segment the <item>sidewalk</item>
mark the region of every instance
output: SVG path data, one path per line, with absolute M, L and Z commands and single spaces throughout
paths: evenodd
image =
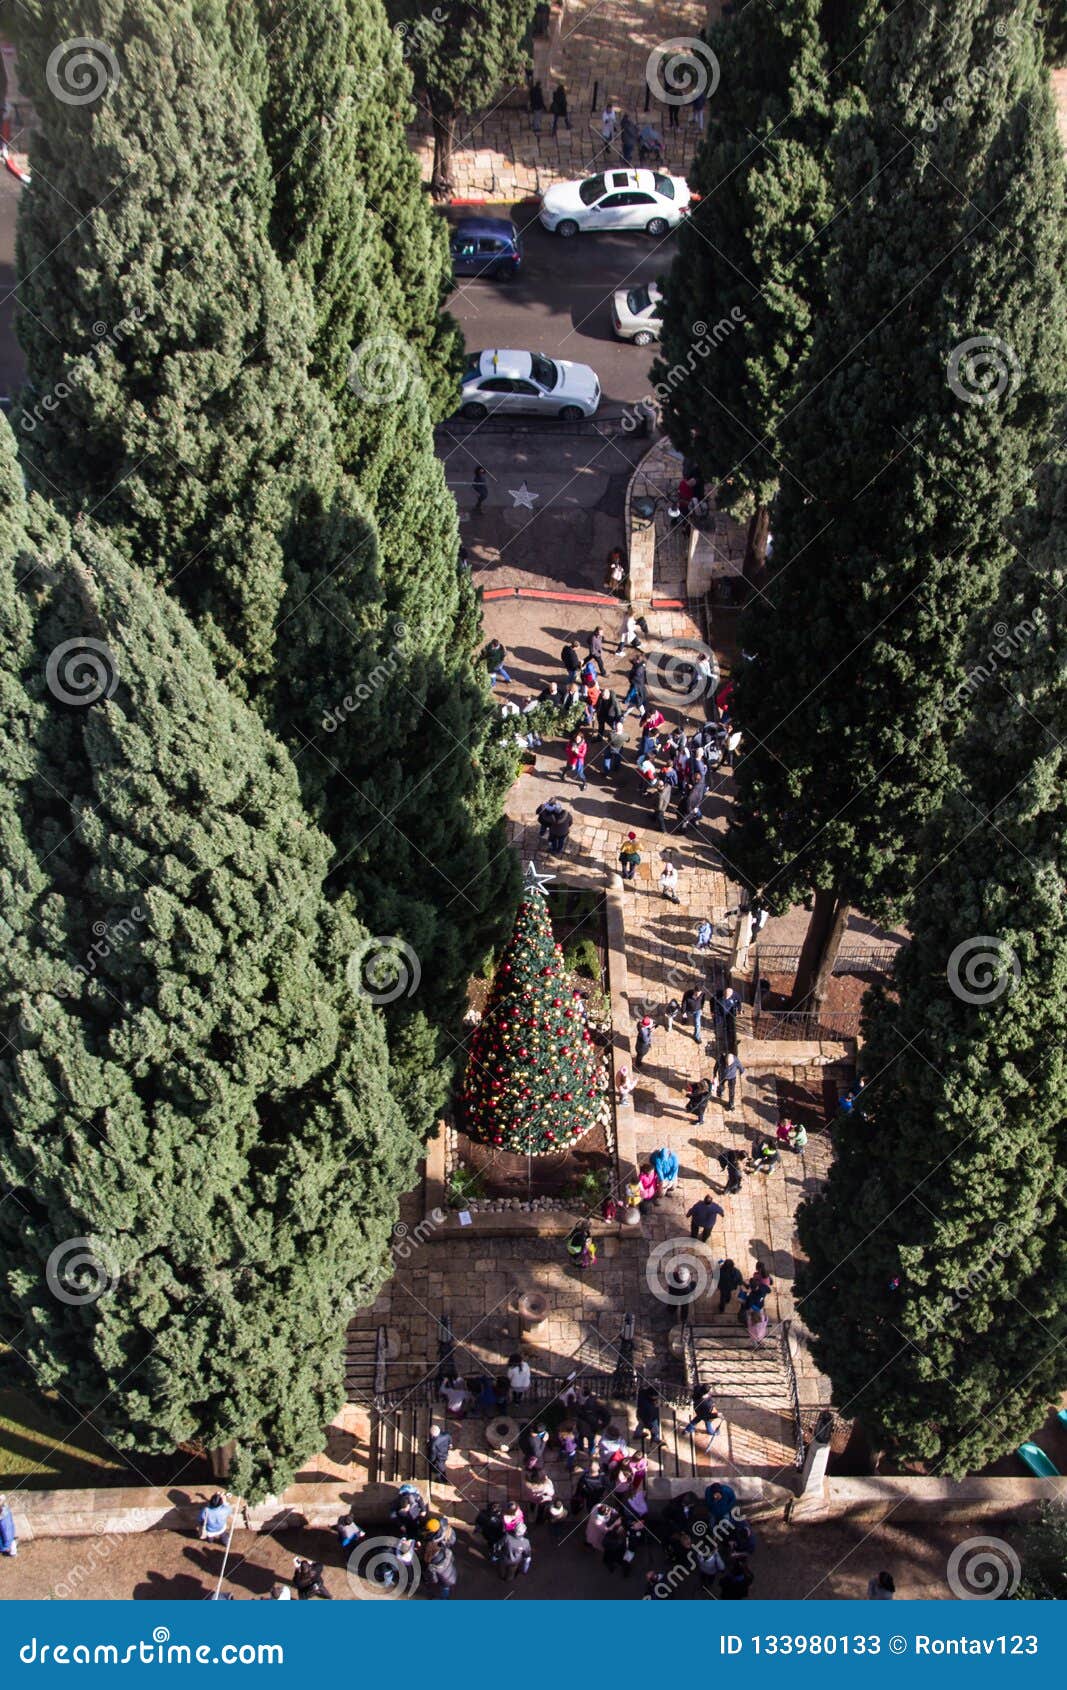
M 688 106 L 677 107 L 678 126 L 670 127 L 671 109 L 654 98 L 645 79 L 649 54 L 662 42 L 697 37 L 707 17 L 707 5 L 693 0 L 567 0 L 560 39 L 547 75 L 541 77 L 547 107 L 556 83 L 562 81 L 567 91 L 571 129 L 562 126 L 553 138 L 551 116 L 546 112 L 540 136 L 533 133 L 529 111 L 510 100 L 459 124 L 453 181 L 457 199 L 485 199 L 505 203 L 540 195 L 551 182 L 582 176 L 609 163 L 623 163 L 619 149 L 605 157 L 600 132 L 601 113 L 610 98 L 620 112 L 627 109 L 639 125 L 652 121 L 665 142 L 667 168 L 684 175 L 700 138 Z M 431 177 L 433 146 L 428 124 L 421 122 L 409 132 L 409 141 L 420 159 L 424 180 Z

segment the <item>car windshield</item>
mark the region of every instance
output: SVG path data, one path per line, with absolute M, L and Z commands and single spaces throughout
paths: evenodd
M 602 174 L 587 179 L 580 184 L 579 191 L 579 196 L 583 204 L 587 206 L 594 204 L 605 192 L 605 180 Z
M 545 389 L 550 391 L 557 385 L 559 370 L 553 361 L 536 353 L 531 355 L 532 363 L 531 373 L 534 379 Z
M 657 173 L 654 176 L 654 184 L 656 191 L 663 197 L 672 201 L 676 198 L 674 182 L 670 175 Z
M 647 286 L 640 286 L 630 290 L 627 295 L 627 308 L 632 315 L 641 315 L 652 303 Z
M 481 373 L 481 353 L 472 353 L 467 356 L 465 367 L 465 380 L 478 375 Z

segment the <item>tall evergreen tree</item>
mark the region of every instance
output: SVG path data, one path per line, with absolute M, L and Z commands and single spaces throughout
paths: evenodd
M 661 356 L 651 373 L 665 395 L 662 416 L 672 440 L 717 485 L 719 506 L 748 519 L 745 574 L 762 577 L 771 505 L 782 469 L 779 427 L 796 399 L 815 324 L 824 311 L 826 238 L 832 215 L 828 146 L 834 119 L 831 72 L 854 63 L 828 35 L 827 9 L 817 0 L 751 0 L 733 16 L 711 27 L 707 40 L 721 71 L 708 106 L 708 129 L 690 170 L 691 185 L 701 196 L 678 234 L 678 249 L 666 287 Z
M 416 84 L 424 90 L 432 119 L 434 140 L 432 188 L 435 197 L 445 198 L 453 192 L 452 164 L 456 143 L 456 124 L 461 112 L 472 113 L 501 98 L 518 80 L 523 67 L 523 51 L 536 8 L 532 0 L 468 0 L 427 10 L 415 0 L 387 0 L 388 16 L 404 31 L 405 49 L 412 63 Z
M 1063 158 L 1029 1 L 1008 46 L 996 29 L 1011 8 L 997 0 L 948 0 L 933 10 L 906 0 L 871 34 L 862 83 L 871 110 L 838 130 L 838 215 L 829 267 L 830 307 L 817 332 L 800 397 L 781 431 L 783 457 L 794 473 L 782 480 L 769 589 L 747 616 L 742 638 L 755 660 L 742 667 L 736 700 L 748 747 L 738 772 L 740 822 L 726 848 L 732 861 L 773 907 L 816 893 L 810 943 L 797 993 L 817 1000 L 851 903 L 880 916 L 896 909 L 916 876 L 916 841 L 948 778 L 952 714 L 946 711 L 973 611 L 991 601 L 1011 551 L 1003 523 L 1026 498 L 1029 472 L 1042 452 L 1065 373 Z
M 974 1471 L 1014 1447 L 1061 1395 L 1067 1319 L 1067 1174 L 1064 1162 L 1064 1020 L 1067 1015 L 1067 687 L 1062 654 L 1067 631 L 1067 459 L 1061 450 L 1020 541 L 1020 559 L 1002 603 L 983 618 L 982 643 L 956 675 L 961 697 L 974 696 L 974 724 L 962 745 L 959 776 L 925 842 L 927 864 L 910 917 L 914 936 L 901 958 L 892 985 L 869 998 L 862 1066 L 869 1077 L 860 1111 L 834 1126 L 835 1159 L 825 1189 L 799 1212 L 800 1239 L 810 1259 L 798 1279 L 802 1310 L 841 1412 L 859 1418 L 878 1443 L 953 1476 Z
M 210 1447 L 237 1440 L 234 1487 L 251 1497 L 279 1491 L 313 1450 L 341 1398 L 344 1313 L 381 1280 L 398 1192 L 410 1180 L 419 1148 L 390 1095 L 388 1058 L 379 1014 L 349 981 L 367 935 L 332 909 L 323 890 L 331 849 L 304 814 L 290 757 L 220 680 L 184 612 L 84 522 L 75 535 L 37 504 L 26 509 L 9 437 L 0 446 L 3 666 L 2 738 L 4 874 L 0 1174 L 14 1197 L 0 1208 L 0 1316 L 44 1388 L 58 1387 L 123 1448 L 161 1453 L 191 1439 Z
M 60 0 L 21 22 L 19 62 L 41 119 L 33 150 L 33 179 L 19 210 L 17 324 L 30 379 L 14 424 L 30 476 L 40 491 L 107 524 L 120 548 L 187 604 L 233 684 L 254 695 L 270 688 L 278 617 L 286 589 L 285 536 L 305 488 L 330 477 L 332 448 L 327 420 L 306 375 L 312 320 L 306 291 L 285 275 L 262 230 L 263 156 L 252 115 L 180 6 L 125 0 Z M 81 76 L 97 75 L 98 98 L 71 101 L 65 83 L 79 74 L 75 57 L 56 59 L 56 42 L 98 41 Z M 373 545 L 366 530 L 348 549 L 373 570 Z

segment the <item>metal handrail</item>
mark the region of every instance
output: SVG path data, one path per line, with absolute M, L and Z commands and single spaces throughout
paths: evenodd
M 805 1444 L 797 1378 L 789 1344 L 790 1320 L 786 1319 L 781 1324 L 779 1335 L 779 1342 L 783 1363 L 787 1377 L 792 1405 L 794 1425 L 795 1453 L 795 1466 L 799 1470 L 803 1467 L 805 1456 Z
M 383 1397 L 386 1391 L 388 1347 L 387 1329 L 383 1326 L 378 1326 L 376 1336 L 374 1384 L 374 1396 L 376 1404 Z

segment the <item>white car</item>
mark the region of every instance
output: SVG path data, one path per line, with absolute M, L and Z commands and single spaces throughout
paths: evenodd
M 613 297 L 612 320 L 616 336 L 640 346 L 648 345 L 661 337 L 663 292 L 654 284 L 642 285 L 616 291 Z
M 564 237 L 596 230 L 641 230 L 654 237 L 666 236 L 688 213 L 691 195 L 685 180 L 663 172 L 626 167 L 549 187 L 544 193 L 539 216 L 543 227 Z
M 600 404 L 601 392 L 598 377 L 589 366 L 519 350 L 495 349 L 469 355 L 462 385 L 461 416 L 478 420 L 490 414 L 530 414 L 569 419 L 594 416 Z

